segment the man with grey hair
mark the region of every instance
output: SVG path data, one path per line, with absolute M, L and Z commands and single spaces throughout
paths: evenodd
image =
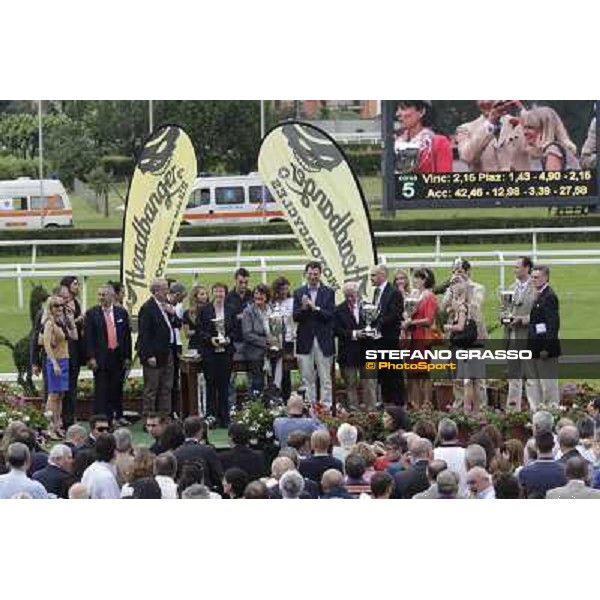
M 400 336 L 402 315 L 404 308 L 404 300 L 397 288 L 388 282 L 388 268 L 381 264 L 371 268 L 370 278 L 373 289 L 373 302 L 377 307 L 377 316 L 373 322 L 373 326 L 381 336 L 377 345 L 383 349 L 389 349 L 391 344 L 397 346 Z M 402 371 L 390 370 L 378 370 L 378 378 L 381 390 L 382 403 L 398 405 L 404 404 L 404 380 L 402 376 Z
M 145 414 L 158 411 L 166 415 L 172 414 L 172 392 L 174 372 L 174 362 L 173 357 L 176 344 L 175 328 L 182 326 L 175 313 L 175 309 L 168 301 L 169 288 L 166 279 L 155 279 L 150 286 L 151 297 L 142 306 L 139 313 L 139 319 L 137 347 L 143 370 L 144 390 L 143 410 Z
M 120 486 L 122 486 L 129 481 L 129 476 L 133 468 L 133 439 L 131 431 L 126 428 L 119 428 L 113 433 L 116 445 L 116 454 L 115 467 L 117 475 L 117 479 Z
M 71 450 L 66 444 L 56 444 L 50 451 L 48 459 L 48 463 L 46 467 L 36 472 L 32 475 L 32 479 L 39 482 L 43 485 L 47 492 L 61 498 L 67 498 L 68 484 L 73 481 L 71 473 L 72 471 L 73 455 Z
M 210 491 L 205 485 L 201 484 L 193 484 L 188 487 L 182 492 L 181 499 L 212 499 Z
M 528 342 L 527 346 L 532 352 L 532 360 L 527 362 L 528 376 L 532 382 L 531 392 L 528 398 L 531 404 L 531 410 L 535 410 L 541 405 L 558 407 L 559 401 L 558 366 L 558 358 L 562 352 L 559 337 L 560 324 L 559 303 L 558 297 L 549 285 L 550 272 L 548 266 L 538 265 L 532 271 L 531 279 L 536 290 L 535 300 L 529 316 Z
M 590 479 L 589 463 L 580 456 L 574 456 L 566 461 L 565 469 L 567 481 L 567 485 L 549 490 L 546 494 L 546 499 L 600 499 L 600 490 L 593 489 L 589 487 Z
M 132 343 L 129 316 L 124 307 L 114 304 L 114 289 L 109 285 L 103 285 L 97 291 L 97 305 L 89 309 L 85 315 L 85 331 L 84 340 L 87 364 L 94 374 L 94 393 L 93 412 L 97 414 L 106 414 L 111 424 L 114 418 L 121 425 L 129 423 L 123 418 L 123 404 L 122 399 L 125 372 L 130 368 L 132 359 Z
M 361 409 L 374 412 L 376 405 L 376 379 L 361 368 L 362 361 L 360 344 L 361 332 L 366 326 L 364 316 L 361 312 L 358 294 L 358 284 L 354 282 L 348 282 L 342 287 L 345 301 L 336 306 L 334 317 L 334 331 L 338 341 L 338 350 L 337 357 L 346 390 L 346 397 L 349 410 L 354 411 Z M 359 405 L 358 385 L 360 384 L 362 401 Z
M 298 471 L 294 470 L 291 470 L 284 473 L 279 481 L 279 488 L 281 493 L 282 499 L 299 499 L 304 487 L 304 479 Z
M 433 447 L 430 441 L 424 438 L 418 438 L 411 443 L 409 447 L 411 456 L 411 465 L 407 470 L 399 472 L 395 476 L 395 489 L 393 498 L 402 499 L 410 499 L 415 495 L 428 489 L 429 487 L 429 481 L 427 475 L 427 468 L 430 462 L 433 458 Z
M 478 466 L 484 468 L 486 467 L 487 463 L 487 454 L 485 449 L 481 445 L 477 444 L 470 444 L 465 451 L 465 465 L 466 471 Z
M 456 473 L 448 469 L 447 469 L 439 473 L 436 480 L 437 490 L 437 499 L 455 499 L 463 496 L 459 496 L 459 478 Z
M 74 457 L 80 449 L 84 448 L 88 434 L 86 428 L 78 424 L 74 424 L 69 427 L 66 432 L 66 436 L 64 444 L 71 448 Z
M 469 497 L 472 499 L 495 499 L 495 490 L 493 485 L 491 476 L 484 467 L 477 466 L 470 469 L 467 474 L 467 483 L 469 490 Z
M 577 457 L 582 458 L 581 454 L 577 448 L 580 439 L 577 427 L 570 425 L 566 425 L 561 428 L 558 433 L 557 439 L 560 450 L 560 456 L 558 460 L 565 465 L 569 459 Z
M 11 499 L 15 494 L 24 493 L 28 494 L 34 499 L 47 499 L 48 497 L 46 490 L 42 484 L 27 477 L 27 473 L 31 460 L 30 452 L 26 445 L 20 442 L 16 442 L 9 445 L 6 456 L 6 461 L 10 471 L 6 474 L 0 476 L 0 499 Z
M 438 424 L 438 436 L 439 444 L 434 451 L 434 459 L 445 461 L 449 469 L 457 474 L 459 478 L 459 486 L 461 495 L 465 495 L 467 490 L 466 481 L 467 470 L 465 466 L 465 449 L 458 443 L 458 428 L 455 422 L 448 418 L 442 418 Z

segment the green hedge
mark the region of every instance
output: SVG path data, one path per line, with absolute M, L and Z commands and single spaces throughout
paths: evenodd
M 7 180 L 16 179 L 20 177 L 25 177 L 36 178 L 38 175 L 39 162 L 35 159 L 26 159 L 14 157 L 9 155 L 10 156 L 0 156 L 0 180 Z
M 133 157 L 117 155 L 109 155 L 101 158 L 100 161 L 102 168 L 106 171 L 112 173 L 113 177 L 118 180 L 121 180 L 130 178 L 134 169 L 134 161 Z
M 380 174 L 381 170 L 381 158 L 382 160 L 381 150 L 377 151 L 363 151 L 351 149 L 346 149 L 346 157 L 358 176 L 372 176 Z

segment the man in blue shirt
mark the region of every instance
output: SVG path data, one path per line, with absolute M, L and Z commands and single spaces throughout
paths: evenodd
M 317 419 L 311 416 L 304 416 L 304 403 L 301 397 L 296 394 L 292 394 L 287 404 L 287 417 L 277 417 L 273 423 L 273 427 L 275 436 L 278 440 L 281 447 L 286 447 L 289 434 L 294 431 L 304 431 L 310 436 L 315 430 L 324 429 L 324 425 L 320 423 Z
M 10 472 L 0 476 L 0 499 L 9 499 L 18 494 L 27 494 L 33 499 L 48 499 L 48 494 L 42 484 L 27 477 L 27 471 L 30 465 L 31 458 L 29 450 L 25 444 L 16 442 L 8 446 L 7 455 L 7 463 L 10 468 Z
M 542 499 L 546 497 L 546 492 L 551 489 L 566 485 L 567 482 L 564 465 L 553 458 L 554 439 L 553 434 L 549 431 L 545 430 L 536 434 L 535 438 L 535 442 L 538 452 L 538 459 L 523 467 L 519 473 L 518 477 L 526 498 Z

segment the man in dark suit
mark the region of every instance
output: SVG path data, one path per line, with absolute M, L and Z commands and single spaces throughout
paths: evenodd
M 322 475 L 329 469 L 336 469 L 343 474 L 343 466 L 341 461 L 333 457 L 329 454 L 329 450 L 331 443 L 331 437 L 327 430 L 318 430 L 313 433 L 311 437 L 311 444 L 312 456 L 299 462 L 299 471 L 303 477 L 307 478 L 321 486 Z
M 174 453 L 177 460 L 178 475 L 183 465 L 187 461 L 199 461 L 204 467 L 205 478 L 204 485 L 217 492 L 222 493 L 222 487 L 223 471 L 221 463 L 217 454 L 214 448 L 206 443 L 207 434 L 208 428 L 203 418 L 192 416 L 185 419 L 183 424 L 185 439 L 184 443 L 176 449 Z
M 84 339 L 87 363 L 94 375 L 94 397 L 93 412 L 106 414 L 111 423 L 114 417 L 120 425 L 129 424 L 123 420 L 123 407 L 122 403 L 124 375 L 131 365 L 132 352 L 131 331 L 128 312 L 122 307 L 114 304 L 114 289 L 107 285 L 99 288 L 97 293 L 98 305 L 91 308 L 85 313 L 84 328 Z
M 335 334 L 338 340 L 338 361 L 346 389 L 346 393 L 349 409 L 355 411 L 363 408 L 368 411 L 373 411 L 376 407 L 376 390 L 377 380 L 373 378 L 367 378 L 365 373 L 360 371 L 361 363 L 360 332 L 365 328 L 366 324 L 360 310 L 358 295 L 358 285 L 352 281 L 343 285 L 345 300 L 335 308 L 334 327 Z M 359 381 L 361 386 L 362 402 L 359 402 L 358 393 Z
M 540 404 L 557 407 L 559 403 L 558 368 L 558 358 L 561 353 L 559 334 L 560 325 L 559 304 L 558 298 L 549 284 L 549 267 L 539 265 L 535 267 L 532 272 L 531 278 L 536 289 L 536 297 L 529 317 L 528 334 L 528 348 L 533 354 L 533 359 L 526 363 L 526 369 L 527 379 L 532 381 L 532 388 L 529 401 L 533 403 L 530 410 L 535 411 Z
M 427 468 L 430 462 L 433 458 L 433 448 L 431 442 L 427 439 L 421 438 L 414 441 L 409 448 L 412 461 L 412 465 L 406 470 L 400 472 L 395 475 L 395 490 L 392 497 L 396 499 L 411 499 L 416 494 L 423 492 L 429 488 L 429 481 L 427 475 Z
M 144 415 L 156 411 L 169 415 L 173 413 L 172 400 L 172 391 L 174 366 L 173 355 L 176 343 L 174 327 L 180 324 L 175 314 L 174 307 L 167 302 L 169 290 L 167 281 L 163 279 L 155 279 L 150 286 L 150 291 L 152 295 L 142 306 L 139 313 L 137 348 L 142 366 L 144 383 L 143 404 Z
M 47 466 L 42 469 L 37 471 L 32 475 L 32 479 L 40 482 L 45 488 L 47 492 L 63 498 L 67 498 L 68 488 L 66 484 L 72 480 L 71 470 L 72 470 L 73 457 L 71 449 L 67 446 L 63 444 L 56 444 L 50 451 Z
M 237 467 L 243 470 L 248 476 L 250 481 L 259 479 L 267 474 L 266 461 L 264 452 L 252 450 L 249 446 L 250 438 L 250 433 L 247 426 L 241 423 L 233 423 L 228 427 L 229 438 L 232 445 L 232 449 L 221 454 L 220 458 L 223 469 L 225 471 L 232 467 Z
M 398 290 L 388 282 L 388 268 L 384 265 L 377 265 L 371 271 L 370 277 L 373 288 L 373 304 L 378 305 L 378 314 L 372 326 L 382 335 L 376 345 L 382 349 L 398 349 L 400 336 L 402 315 L 404 306 L 402 296 Z M 379 374 L 379 383 L 381 387 L 381 394 L 384 404 L 405 405 L 404 382 L 401 371 L 389 370 L 381 370 Z
M 335 306 L 335 295 L 333 289 L 320 283 L 322 268 L 320 262 L 309 262 L 305 268 L 306 284 L 294 291 L 293 299 L 293 319 L 298 323 L 296 345 L 296 354 L 303 385 L 306 389 L 308 399 L 314 404 L 318 400 L 328 407 L 332 404 L 332 385 L 331 374 L 334 351 L 334 331 L 333 327 Z M 316 389 L 316 372 L 318 372 L 321 399 L 317 398 Z

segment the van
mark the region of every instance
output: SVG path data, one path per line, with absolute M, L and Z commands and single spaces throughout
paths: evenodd
M 285 220 L 285 215 L 283 211 L 276 203 L 258 173 L 253 173 L 242 176 L 206 176 L 197 178 L 194 183 L 182 221 L 182 225 L 200 225 L 205 223 L 218 224 L 255 223 L 276 222 Z
M 73 218 L 71 202 L 61 182 L 57 180 L 35 180 L 27 178 L 21 178 L 16 180 L 0 181 L 0 229 L 38 229 L 73 226 Z

